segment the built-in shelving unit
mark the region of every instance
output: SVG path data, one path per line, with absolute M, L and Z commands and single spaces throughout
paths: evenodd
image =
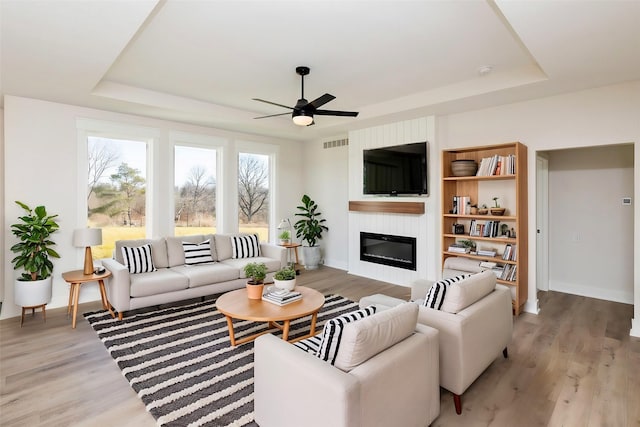
M 442 253 L 443 263 L 446 258 L 454 256 L 495 263 L 497 272 L 504 271 L 509 272 L 516 271 L 507 279 L 498 278 L 498 282 L 509 286 L 512 290 L 514 312 L 518 315 L 522 310 L 528 296 L 527 237 L 527 147 L 518 142 L 495 145 L 443 150 L 442 155 L 442 204 L 443 208 L 442 223 Z M 490 188 L 502 188 L 514 197 L 504 216 L 471 214 L 461 209 L 458 213 L 454 213 L 454 197 L 469 197 L 472 205 L 488 204 L 489 200 L 478 200 L 480 194 L 486 194 L 482 186 L 491 186 Z M 452 174 L 451 162 L 455 160 L 472 159 L 480 165 L 483 158 L 492 158 L 496 156 L 508 157 L 515 156 L 515 173 L 498 175 L 457 177 Z M 484 225 L 489 221 L 498 221 L 502 224 L 506 224 L 509 231 L 509 237 L 499 233 L 493 236 L 470 235 L 469 231 L 473 220 Z M 483 256 L 471 253 L 460 253 L 448 251 L 450 247 L 461 240 L 471 240 L 479 246 L 483 244 L 496 250 L 496 256 Z M 454 223 L 464 226 L 464 234 L 454 234 Z M 505 260 L 502 254 L 510 247 L 513 255 Z

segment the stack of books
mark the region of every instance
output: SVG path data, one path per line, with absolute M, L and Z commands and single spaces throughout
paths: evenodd
M 450 252 L 461 253 L 468 253 L 470 252 L 470 248 L 463 245 L 462 244 L 454 243 L 448 247 L 448 251 Z
M 290 291 L 278 289 L 274 290 L 266 290 L 262 297 L 262 300 L 281 306 L 300 300 L 302 297 L 301 293 L 296 291 Z

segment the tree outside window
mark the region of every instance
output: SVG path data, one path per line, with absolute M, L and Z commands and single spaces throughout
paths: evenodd
M 240 231 L 247 233 L 255 233 L 259 235 L 261 241 L 268 241 L 269 237 L 268 233 L 269 227 L 269 157 L 266 155 L 240 153 L 238 165 L 238 187 L 239 217 Z

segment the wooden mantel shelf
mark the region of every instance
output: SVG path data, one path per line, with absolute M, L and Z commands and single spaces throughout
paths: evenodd
M 409 214 L 415 214 L 417 215 L 424 214 L 425 210 L 424 202 L 400 202 L 378 201 L 349 201 L 349 211 L 370 212 L 386 213 Z

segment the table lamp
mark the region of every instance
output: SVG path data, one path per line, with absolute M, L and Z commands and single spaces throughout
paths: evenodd
M 102 230 L 98 228 L 84 228 L 74 230 L 73 237 L 73 245 L 76 247 L 85 247 L 85 251 L 84 268 L 83 273 L 86 275 L 93 274 L 94 269 L 91 248 L 91 246 L 102 245 Z

